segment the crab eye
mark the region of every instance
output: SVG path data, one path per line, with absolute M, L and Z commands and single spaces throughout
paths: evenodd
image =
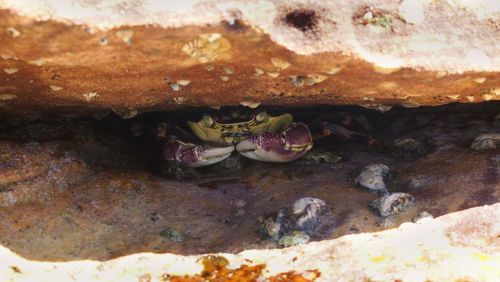
M 268 116 L 266 112 L 262 111 L 260 112 L 255 116 L 255 120 L 258 122 L 261 122 L 265 120 Z
M 205 115 L 202 120 L 204 125 L 208 127 L 212 126 L 214 124 L 214 120 L 210 117 L 211 116 Z

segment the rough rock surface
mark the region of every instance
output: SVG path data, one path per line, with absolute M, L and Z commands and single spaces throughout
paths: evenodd
M 178 3 L 167 1 L 68 1 L 26 1 L 0 0 L 0 71 L 0 108 L 2 112 L 70 112 L 109 109 L 133 110 L 170 109 L 184 106 L 259 105 L 354 104 L 386 110 L 390 105 L 401 104 L 410 107 L 461 102 L 469 103 L 500 99 L 500 21 L 500 9 L 496 1 L 430 1 L 408 0 L 400 2 L 374 1 L 363 3 L 356 1 L 311 2 L 307 1 L 225 1 L 203 0 Z
M 124 120 L 114 115 L 101 120 L 85 119 L 22 120 L 0 117 L 0 244 L 26 259 L 41 261 L 75 261 L 79 262 L 36 264 L 19 258 L 5 259 L 2 274 L 29 278 L 43 270 L 54 270 L 55 275 L 91 275 L 108 281 L 118 273 L 145 280 L 150 276 L 159 279 L 165 272 L 170 275 L 235 276 L 255 277 L 265 275 L 299 279 L 297 275 L 328 280 L 333 274 L 357 280 L 366 277 L 377 280 L 401 277 L 424 277 L 430 264 L 428 279 L 444 277 L 483 280 L 499 275 L 491 265 L 498 262 L 498 200 L 500 196 L 500 155 L 498 149 L 476 151 L 468 148 L 478 134 L 498 132 L 495 121 L 499 103 L 457 104 L 440 107 L 405 109 L 398 108 L 382 113 L 357 107 L 327 107 L 324 112 L 348 111 L 354 126 L 360 120 L 363 132 L 378 140 L 379 148 L 327 138 L 316 141 L 314 147 L 342 157 L 334 167 L 328 163 L 265 163 L 241 159 L 243 169 L 230 170 L 226 167 L 199 169 L 185 179 L 178 179 L 165 171 L 160 148 L 131 137 L 127 123 L 134 123 L 141 119 Z M 310 232 L 310 240 L 317 242 L 298 249 L 248 251 L 243 250 L 276 248 L 278 243 L 259 234 L 257 222 L 261 216 L 292 204 L 304 196 L 323 199 L 330 211 L 324 215 L 319 226 Z M 369 207 L 378 196 L 354 186 L 356 171 L 370 163 L 386 163 L 395 174 L 386 182 L 388 191 L 410 193 L 417 201 L 396 216 L 391 223 L 396 227 L 403 224 L 399 231 L 377 234 L 379 215 Z M 407 223 L 424 211 L 436 217 L 482 205 L 492 206 L 442 218 L 444 232 L 438 223 L 427 228 Z M 425 155 L 393 155 L 394 140 L 411 137 L 426 146 Z M 211 253 L 220 253 L 229 260 L 218 257 L 197 260 Z M 168 253 L 162 256 L 138 254 L 143 252 Z M 306 118 L 306 113 L 294 113 L 297 119 Z M 203 264 L 214 264 L 201 274 Z M 138 261 L 138 268 L 129 268 Z
M 397 229 L 381 232 L 350 235 L 334 240 L 310 243 L 281 250 L 248 250 L 235 255 L 222 253 L 211 255 L 183 256 L 168 254 L 141 253 L 103 262 L 87 260 L 61 263 L 27 261 L 3 247 L 0 248 L 1 276 L 3 281 L 39 280 L 118 281 L 137 279 L 141 281 L 203 281 L 217 278 L 223 281 L 237 281 L 243 279 L 273 278 L 289 281 L 387 281 L 391 280 L 408 281 L 498 281 L 500 274 L 498 267 L 500 263 L 499 225 L 500 203 L 490 206 L 484 206 L 446 215 L 435 219 L 425 219 L 417 223 L 405 223 Z
M 271 277 L 277 280 L 467 280 L 496 281 L 500 279 L 499 166 L 498 148 L 479 152 L 467 150 L 476 134 L 498 131 L 490 123 L 492 115 L 479 109 L 479 118 L 454 112 L 444 119 L 422 112 L 386 122 L 380 133 L 388 144 L 400 137 L 423 138 L 431 149 L 428 155 L 397 159 L 387 152 L 349 150 L 351 159 L 334 168 L 318 164 L 308 167 L 254 165 L 255 172 L 237 177 L 209 177 L 203 181 L 177 181 L 152 174 L 149 166 L 156 159 L 137 150 L 137 145 L 89 125 L 93 121 L 39 120 L 37 115 L 5 118 L 3 114 L 60 113 L 68 117 L 84 113 L 113 110 L 126 119 L 145 111 L 174 109 L 188 106 L 257 105 L 283 105 L 354 104 L 385 111 L 398 104 L 407 107 L 500 100 L 500 9 L 496 1 L 328 1 L 216 1 L 212 0 L 172 1 L 78 0 L 0 0 L 0 215 L 0 280 L 83 280 L 122 281 L 124 277 L 142 281 L 228 279 Z M 276 247 L 275 243 L 257 239 L 254 223 L 259 214 L 304 196 L 320 197 L 335 207 L 328 221 L 311 239 L 315 242 L 287 249 L 251 250 Z M 370 162 L 391 160 L 399 172 L 393 187 L 412 190 L 418 203 L 395 220 L 395 224 L 406 222 L 424 210 L 439 218 L 400 225 L 397 229 L 374 233 L 376 216 L 367 206 L 376 197 L 358 190 L 349 183 L 347 173 Z M 232 200 L 244 198 L 245 205 L 231 205 Z M 199 254 L 223 251 L 217 255 Z

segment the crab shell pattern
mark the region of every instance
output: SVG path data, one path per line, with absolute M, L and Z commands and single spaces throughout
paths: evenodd
M 208 146 L 203 146 L 185 142 L 174 137 L 163 147 L 163 155 L 165 159 L 177 161 L 189 167 L 200 167 L 219 162 L 230 156 L 235 149 L 244 156 L 256 160 L 270 162 L 287 162 L 292 161 L 306 154 L 312 147 L 312 138 L 308 128 L 304 123 L 292 122 L 293 118 L 290 114 L 284 114 L 275 118 L 262 111 L 250 115 L 245 121 L 231 122 L 231 118 L 224 119 L 213 115 L 206 115 L 198 122 L 188 122 L 189 126 L 195 135 Z

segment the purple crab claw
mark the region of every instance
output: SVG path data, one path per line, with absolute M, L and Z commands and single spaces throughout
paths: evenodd
M 287 162 L 292 161 L 306 154 L 307 151 L 312 148 L 312 138 L 308 128 L 304 123 L 292 123 L 289 128 L 280 133 L 263 132 L 258 135 L 252 136 L 242 141 L 236 145 L 236 150 L 238 151 L 244 156 L 248 158 L 260 161 L 273 162 Z
M 234 146 L 222 147 L 207 147 L 195 145 L 191 143 L 185 143 L 174 139 L 164 145 L 163 150 L 163 155 L 166 160 L 178 161 L 178 162 L 189 167 L 200 167 L 210 165 L 221 161 L 229 157 L 234 150 Z

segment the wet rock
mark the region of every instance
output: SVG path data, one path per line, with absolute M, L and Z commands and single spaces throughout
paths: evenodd
M 363 188 L 367 189 L 371 192 L 379 194 L 388 194 L 387 188 L 385 182 L 389 176 L 390 168 L 384 164 L 378 163 L 376 164 L 371 164 L 364 167 L 354 181 L 355 183 Z
M 298 200 L 292 205 L 291 210 L 291 218 L 294 223 L 296 229 L 307 232 L 313 231 L 320 225 L 324 215 L 328 212 L 328 208 L 326 204 L 323 200 L 309 197 L 305 197 Z
M 161 236 L 171 241 L 176 242 L 184 242 L 185 240 L 184 236 L 172 228 L 169 227 L 160 232 L 160 236 Z
M 483 150 L 494 149 L 498 147 L 496 146 L 500 146 L 500 133 L 486 133 L 476 136 L 470 147 L 473 150 Z
M 430 218 L 430 219 L 434 218 L 431 214 L 426 211 L 423 211 L 421 212 L 414 217 L 413 217 L 412 221 L 415 223 L 416 223 L 425 218 Z
M 391 149 L 391 154 L 396 157 L 408 158 L 422 156 L 426 154 L 426 150 L 423 144 L 419 141 L 412 138 L 405 138 L 403 139 L 396 139 L 393 143 Z
M 407 209 L 410 205 L 414 203 L 414 197 L 411 195 L 406 193 L 396 192 L 398 193 L 393 193 L 385 195 L 371 203 L 371 207 L 375 209 L 379 214 L 380 216 L 385 217 L 393 216 Z
M 309 243 L 310 239 L 309 235 L 304 232 L 300 231 L 293 231 L 285 235 L 278 241 L 278 245 L 285 248 L 302 244 Z

